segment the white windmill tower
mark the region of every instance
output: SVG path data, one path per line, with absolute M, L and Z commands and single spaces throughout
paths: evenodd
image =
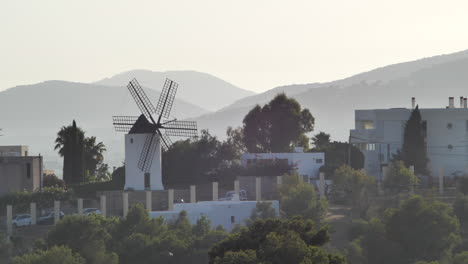
M 176 94 L 178 84 L 171 80 L 167 79 L 166 80 L 157 105 L 155 108 L 135 78 L 126 86 L 135 100 L 142 114 L 139 117 L 135 116 L 113 116 L 113 123 L 116 131 L 122 132 L 126 132 L 125 139 L 125 189 L 131 188 L 135 190 L 160 190 L 164 189 L 162 183 L 161 160 L 161 141 L 163 149 L 167 150 L 172 143 L 169 136 L 193 137 L 197 136 L 197 126 L 195 121 L 162 120 L 162 118 L 169 118 L 170 113 Z M 157 122 L 153 117 L 153 115 L 157 116 Z

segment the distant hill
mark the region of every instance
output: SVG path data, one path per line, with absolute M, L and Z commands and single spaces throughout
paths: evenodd
M 283 92 L 297 99 L 304 107 L 309 108 L 316 119 L 316 125 L 315 132 L 324 131 L 332 134 L 333 139 L 346 140 L 350 129 L 354 128 L 354 109 L 365 109 L 403 107 L 410 107 L 410 99 L 413 95 L 421 107 L 425 108 L 432 107 L 445 107 L 449 96 L 468 96 L 468 50 L 455 53 L 387 66 L 341 80 L 325 83 L 318 83 L 281 86 L 260 94 L 244 98 L 214 113 L 210 113 L 197 118 L 201 127 L 207 127 L 214 134 L 224 138 L 226 126 L 236 126 L 240 125 L 245 114 L 256 104 L 264 104 L 273 98 L 276 94 Z
M 218 110 L 244 97 L 254 95 L 254 93 L 235 86 L 223 80 L 209 74 L 193 71 L 174 71 L 158 72 L 146 70 L 132 70 L 96 82 L 94 84 L 114 86 L 120 86 L 124 85 L 133 78 L 137 78 L 141 85 L 160 91 L 164 83 L 166 77 L 174 80 L 180 85 L 177 94 L 178 98 L 212 111 Z
M 45 157 L 47 169 L 61 169 L 60 159 L 53 149 L 56 134 L 62 126 L 70 124 L 75 118 L 78 125 L 84 129 L 88 135 L 97 136 L 98 140 L 104 142 L 108 149 L 106 156 L 107 160 L 112 165 L 120 165 L 124 158 L 123 133 L 118 133 L 113 130 L 112 115 L 139 115 L 139 111 L 130 94 L 124 86 L 108 86 L 60 81 L 49 81 L 32 85 L 19 86 L 0 92 L 0 127 L 4 129 L 0 138 L 0 145 L 29 145 L 31 155 L 40 153 Z M 175 100 L 172 115 L 180 119 L 201 115 L 209 111 L 180 99 Z M 156 104 L 160 92 L 145 88 L 150 99 Z

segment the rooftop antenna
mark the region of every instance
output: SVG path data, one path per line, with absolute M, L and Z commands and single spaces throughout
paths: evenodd
M 140 110 L 142 114 L 139 116 L 113 116 L 113 124 L 116 131 L 130 133 L 137 131 L 135 130 L 143 131 L 149 135 L 147 136 L 141 152 L 138 164 L 138 168 L 145 173 L 149 172 L 154 155 L 161 142 L 164 150 L 168 150 L 172 144 L 170 136 L 185 137 L 197 137 L 197 125 L 195 121 L 178 121 L 177 119 L 169 120 L 162 120 L 169 118 L 172 106 L 174 102 L 178 84 L 169 79 L 166 79 L 156 107 L 155 108 L 135 78 L 128 83 L 127 87 Z M 157 118 L 152 118 L 154 113 Z

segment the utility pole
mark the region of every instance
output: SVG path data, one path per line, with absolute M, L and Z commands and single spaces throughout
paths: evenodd
M 352 167 L 351 166 L 351 131 L 349 135 L 348 148 L 348 166 Z

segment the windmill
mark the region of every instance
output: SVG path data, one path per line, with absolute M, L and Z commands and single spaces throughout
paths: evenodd
M 169 149 L 172 144 L 170 136 L 185 137 L 193 137 L 197 136 L 197 126 L 195 121 L 179 121 L 176 119 L 168 120 L 175 97 L 178 86 L 173 80 L 166 79 L 156 107 L 155 108 L 136 79 L 132 79 L 127 86 L 127 87 L 135 101 L 142 114 L 139 116 L 113 116 L 113 124 L 116 131 L 128 133 L 125 136 L 125 189 L 131 188 L 135 190 L 142 190 L 146 189 L 155 190 L 163 190 L 161 172 L 161 145 L 165 150 Z

